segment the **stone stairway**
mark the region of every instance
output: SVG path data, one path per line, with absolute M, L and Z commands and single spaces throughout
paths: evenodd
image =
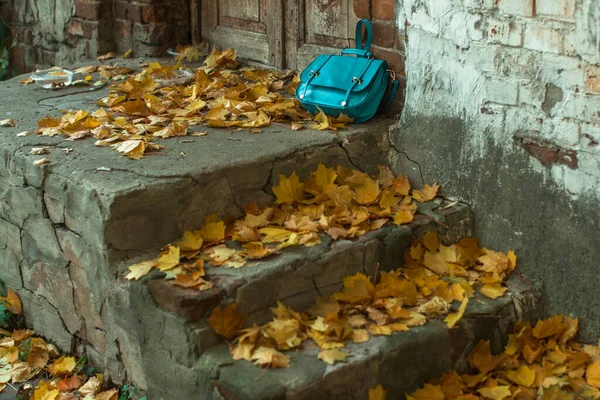
M 285 249 L 282 254 L 241 269 L 207 268 L 208 278 L 216 288 L 203 292 L 174 287 L 152 274 L 135 283 L 123 279 L 127 266 L 155 256 L 162 246 L 180 237 L 185 230 L 198 228 L 209 214 L 241 216 L 245 202 L 272 202 L 271 188 L 281 174 L 288 175 L 295 171 L 302 179 L 320 163 L 377 173 L 377 165 L 386 164 L 389 147 L 387 129 L 392 121 L 381 119 L 333 133 L 308 130 L 295 132 L 275 124 L 258 134 L 209 129 L 207 136 L 175 138 L 162 142 L 166 149 L 140 161 L 132 161 L 107 148 L 96 148 L 91 140 L 65 141 L 63 137 L 15 136 L 18 132 L 34 129 L 38 120 L 61 109 L 93 108 L 93 102 L 107 92 L 70 87 L 56 92 L 44 92 L 33 86 L 20 87 L 16 79 L 0 83 L 2 94 L 13 101 L 0 103 L 0 118 L 14 118 L 17 127 L 0 129 L 0 278 L 21 295 L 30 326 L 66 351 L 84 352 L 117 383 L 128 381 L 149 391 L 149 399 L 366 399 L 368 389 L 382 383 L 394 399 L 454 366 L 465 368 L 464 354 L 480 339 L 490 339 L 498 349 L 514 321 L 536 317 L 538 306 L 536 291 L 515 278 L 509 283 L 510 293 L 495 301 L 479 298 L 469 304 L 465 318 L 451 331 L 440 321 L 386 337 L 372 337 L 368 343 L 347 346 L 352 355 L 347 363 L 329 366 L 316 358 L 317 348 L 308 346 L 291 354 L 291 366 L 286 369 L 265 371 L 245 361 L 232 362 L 226 346 L 205 321 L 214 306 L 235 301 L 251 323 L 270 320 L 270 309 L 278 300 L 300 312 L 311 306 L 317 297 L 339 291 L 343 276 L 361 271 L 372 277 L 378 263 L 380 271 L 398 268 L 413 235 L 421 236 L 425 231 L 438 230 L 451 242 L 473 233 L 473 218 L 468 206 L 456 205 L 438 212 L 441 223 L 419 214 L 409 226 L 387 226 L 355 240 L 324 241 L 315 247 Z M 48 146 L 50 163 L 37 167 L 30 148 Z

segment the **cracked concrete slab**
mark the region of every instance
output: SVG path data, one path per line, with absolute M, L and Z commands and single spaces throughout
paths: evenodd
M 214 342 L 216 336 L 207 327 L 158 309 L 147 287 L 123 281 L 122 273 L 134 259 L 154 256 L 162 246 L 180 237 L 185 230 L 199 228 L 208 214 L 239 216 L 247 202 L 267 203 L 272 201 L 271 186 L 278 183 L 279 175 L 296 172 L 303 178 L 321 163 L 331 166 L 341 165 L 376 173 L 378 165 L 385 165 L 388 146 L 387 130 L 393 120 L 379 119 L 336 132 L 310 130 L 292 131 L 286 126 L 275 124 L 257 134 L 196 126 L 192 129 L 209 131 L 204 137 L 182 137 L 157 141 L 166 148 L 139 161 L 130 160 L 112 149 L 95 147 L 93 139 L 70 141 L 64 136 L 44 137 L 33 134 L 21 137 L 15 134 L 26 130 L 33 132 L 37 127 L 37 121 L 46 116 L 59 116 L 61 110 L 96 110 L 95 100 L 105 96 L 109 89 L 67 88 L 56 91 L 46 91 L 32 85 L 20 86 L 16 79 L 0 83 L 2 95 L 12 101 L 0 103 L 0 118 L 13 118 L 17 125 L 11 128 L 0 128 L 0 225 L 5 228 L 0 235 L 0 255 L 10 264 L 0 276 L 18 290 L 21 296 L 47 312 L 41 316 L 32 308 L 27 310 L 29 323 L 66 350 L 71 350 L 74 342 L 91 354 L 98 365 L 116 382 L 132 380 L 142 388 L 147 382 L 142 360 L 153 355 L 156 346 L 164 346 L 164 327 L 185 332 L 198 349 L 170 347 L 167 355 L 190 365 L 190 357 Z M 308 277 L 304 288 L 275 294 L 291 300 L 303 296 L 305 288 L 317 295 L 316 287 L 332 288 L 332 278 L 319 282 Z M 248 301 L 255 296 L 248 288 L 228 286 L 232 299 L 247 290 Z M 32 147 L 48 147 L 49 155 L 37 156 L 29 154 Z M 64 279 L 43 279 L 54 267 Z M 50 159 L 49 165 L 37 166 L 33 162 L 43 157 Z M 258 278 L 250 274 L 244 281 Z M 262 282 L 271 278 L 265 273 Z
M 193 398 L 204 399 L 300 399 L 363 399 L 368 397 L 368 389 L 381 384 L 396 397 L 415 390 L 433 376 L 438 376 L 455 367 L 462 372 L 467 371 L 466 355 L 479 340 L 490 340 L 494 350 L 503 348 L 507 326 L 511 327 L 516 321 L 536 318 L 540 300 L 536 289 L 513 277 L 508 282 L 509 294 L 493 301 L 478 294 L 470 303 L 463 318 L 454 329 L 449 330 L 441 320 L 430 320 L 426 325 L 413 328 L 406 332 L 396 332 L 389 336 L 372 336 L 368 342 L 360 344 L 348 343 L 344 349 L 352 354 L 347 361 L 330 366 L 317 359 L 320 349 L 309 341 L 299 350 L 287 352 L 291 359 L 289 368 L 264 370 L 247 361 L 232 361 L 228 346 L 224 344 L 212 347 L 202 356 L 197 365 L 200 375 L 207 381 L 203 389 Z M 528 304 L 524 309 L 516 304 Z

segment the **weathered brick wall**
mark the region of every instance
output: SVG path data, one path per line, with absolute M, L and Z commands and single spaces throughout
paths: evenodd
M 591 252 L 600 246 L 599 220 L 600 184 L 600 4 L 595 0 L 400 0 L 398 7 L 397 23 L 407 40 L 407 89 L 405 111 L 392 139 L 397 149 L 393 156 L 399 168 L 413 171 L 414 179 L 439 179 L 450 197 L 461 198 L 474 206 L 479 234 L 488 246 L 515 248 L 522 256 L 521 268 L 530 278 L 543 280 L 547 287 L 550 312 L 566 312 L 587 317 L 582 335 L 591 334 L 600 326 L 600 313 L 589 309 L 589 300 L 596 295 L 589 278 L 598 269 Z M 577 299 L 569 293 L 580 293 Z
M 155 0 L 59 0 L 52 2 L 37 0 L 0 0 L 0 14 L 5 22 L 9 23 L 18 41 L 16 46 L 12 49 L 11 60 L 19 73 L 50 66 L 70 64 L 82 59 L 94 57 L 112 50 L 122 52 L 131 49 L 136 56 L 154 55 L 164 55 L 167 48 L 173 44 L 189 42 L 190 29 L 189 18 L 189 2 L 184 0 L 159 1 Z
M 355 15 L 359 18 L 370 20 L 373 26 L 373 43 L 372 52 L 377 58 L 386 60 L 391 68 L 395 71 L 397 79 L 400 79 L 400 92 L 396 99 L 395 104 L 391 107 L 390 114 L 397 114 L 401 110 L 403 103 L 403 98 L 402 93 L 405 88 L 405 80 L 404 63 L 405 53 L 403 33 L 396 26 L 396 0 L 353 0 L 353 4 Z

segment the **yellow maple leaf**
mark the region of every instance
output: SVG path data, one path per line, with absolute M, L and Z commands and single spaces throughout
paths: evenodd
M 331 122 L 328 116 L 321 110 L 320 110 L 318 114 L 314 116 L 314 121 L 311 125 L 311 129 L 320 130 L 328 130 L 326 129 L 336 130 L 337 128 L 331 124 Z
M 265 237 L 261 240 L 264 243 L 283 242 L 289 239 L 294 233 L 294 232 L 285 229 L 269 227 L 267 227 L 259 230 L 259 232 Z
M 405 197 L 403 201 L 400 203 L 399 207 L 394 216 L 394 224 L 399 225 L 409 223 L 414 219 L 414 215 L 417 209 L 417 205 L 411 202 L 411 197 Z
M 363 343 L 369 341 L 370 337 L 370 336 L 367 330 L 363 329 L 354 329 L 352 332 L 351 337 L 354 343 Z
M 491 350 L 490 341 L 480 341 L 476 346 L 469 354 L 467 358 L 471 365 L 477 369 L 484 374 L 486 374 L 495 369 L 499 362 L 499 358 L 492 355 Z
M 538 321 L 535 327 L 532 331 L 533 334 L 536 338 L 541 339 L 553 336 L 564 331 L 568 327 L 563 322 L 563 315 L 557 315 L 552 317 L 542 321 L 543 320 Z
M 367 276 L 361 273 L 357 273 L 352 276 L 347 276 L 343 279 L 344 289 L 342 292 L 334 294 L 334 299 L 351 303 L 357 303 L 367 301 L 371 299 L 376 291 L 374 286 Z
M 54 386 L 51 382 L 47 382 L 42 379 L 38 384 L 34 391 L 32 397 L 31 395 L 31 400 L 58 400 L 60 394 L 60 390 Z
M 496 386 L 494 387 L 486 387 L 478 389 L 478 392 L 486 398 L 494 400 L 502 400 L 513 395 L 509 390 L 509 386 Z
M 388 325 L 380 325 L 372 324 L 368 326 L 368 330 L 370 334 L 377 336 L 379 335 L 383 335 L 387 336 L 391 335 L 393 331 L 391 327 Z
M 508 289 L 507 287 L 503 287 L 501 283 L 487 283 L 482 286 L 478 291 L 487 297 L 493 299 L 495 299 L 504 295 L 504 294 Z
M 57 375 L 65 375 L 69 374 L 73 372 L 76 366 L 77 362 L 73 357 L 62 356 L 54 362 L 53 365 L 49 366 L 48 368 L 52 374 Z
M 430 270 L 440 275 L 446 275 L 449 270 L 449 266 L 440 255 L 439 253 L 434 254 L 426 250 L 423 256 L 423 264 Z
M 202 237 L 205 242 L 211 243 L 218 242 L 224 240 L 225 236 L 225 226 L 224 222 L 219 220 L 218 216 L 214 215 L 214 214 L 205 218 L 205 222 L 200 232 Z
M 506 377 L 511 381 L 518 385 L 529 387 L 533 387 L 532 386 L 535 380 L 535 370 L 531 369 L 525 365 L 521 365 L 515 370 L 510 370 L 506 372 Z
M 212 312 L 210 317 L 207 320 L 209 324 L 217 334 L 226 338 L 229 339 L 233 338 L 236 334 L 243 326 L 245 322 L 245 316 L 237 312 L 237 307 L 235 303 L 233 303 L 222 309 L 220 306 L 215 307 Z
M 297 202 L 302 201 L 304 198 L 303 192 L 304 192 L 303 186 L 295 172 L 288 178 L 283 175 L 280 175 L 279 180 L 279 185 L 273 186 L 272 190 L 276 197 L 276 204 L 280 204 L 284 203 L 289 204 L 293 204 Z
M 265 335 L 273 339 L 277 344 L 277 349 L 288 350 L 294 348 L 300 345 L 303 341 L 298 337 L 300 332 L 300 322 L 295 319 L 280 319 L 278 318 L 264 326 L 263 331 Z
M 20 300 L 17 294 L 13 290 L 9 288 L 7 292 L 7 297 L 0 297 L 0 303 L 4 305 L 6 309 L 11 313 L 17 315 L 22 312 L 22 305 Z
M 394 191 L 395 194 L 399 196 L 408 196 L 409 192 L 410 192 L 411 186 L 407 176 L 399 176 L 395 178 L 394 178 L 392 182 L 392 187 Z
M 432 200 L 437 194 L 439 187 L 440 186 L 436 183 L 432 186 L 425 184 L 421 190 L 412 189 L 412 196 L 416 201 L 421 202 L 426 202 Z
M 265 247 L 262 242 L 250 242 L 245 244 L 242 246 L 246 249 L 245 254 L 248 259 L 261 259 L 273 254 L 277 252 L 276 248 Z
M 175 246 L 169 245 L 161 254 L 156 261 L 157 263 L 156 268 L 162 271 L 167 271 L 174 268 L 179 264 L 180 260 L 180 249 Z
M 410 395 L 407 396 L 407 400 L 445 400 L 446 396 L 440 386 L 426 383 L 423 388 L 417 390 Z
M 592 386 L 596 388 L 600 388 L 600 360 L 598 360 L 588 365 L 586 371 L 586 382 L 591 386 Z
M 102 373 L 97 375 L 89 378 L 87 382 L 77 390 L 84 396 L 94 395 L 100 391 L 103 383 L 103 377 Z
M 337 177 L 337 173 L 334 169 L 325 167 L 323 164 L 319 164 L 316 171 L 311 173 L 304 184 L 306 191 L 315 194 L 321 193 L 327 185 L 333 185 Z
M 347 357 L 349 357 L 351 353 L 336 349 L 330 349 L 326 350 L 322 350 L 318 355 L 318 358 L 328 364 L 333 365 L 337 362 L 345 362 Z
M 178 247 L 183 251 L 193 251 L 201 249 L 203 242 L 202 231 L 185 231 L 183 237 L 176 241 L 174 245 Z
M 142 140 L 128 140 L 112 145 L 114 149 L 122 153 L 128 157 L 136 160 L 142 158 L 146 150 L 146 143 Z
M 437 232 L 429 231 L 423 237 L 422 242 L 426 249 L 433 253 L 435 253 L 439 251 L 440 245 L 439 236 Z
M 95 395 L 95 400 L 117 400 L 118 396 L 118 389 L 112 389 L 110 390 L 101 392 Z
M 354 190 L 356 194 L 355 200 L 360 204 L 365 205 L 370 204 L 376 201 L 380 193 L 380 189 L 379 182 L 374 180 L 367 176 L 363 181 L 361 185 L 355 188 Z
M 137 280 L 146 275 L 150 272 L 153 267 L 157 266 L 158 262 L 155 260 L 144 261 L 130 266 L 128 268 L 130 272 L 126 275 L 126 279 L 131 280 Z
M 383 389 L 385 388 L 380 384 L 374 388 L 369 389 L 368 392 L 368 400 L 387 400 L 387 391 Z
M 261 346 L 255 350 L 252 356 L 252 359 L 257 365 L 262 366 L 277 368 L 288 368 L 290 360 L 289 357 L 275 349 Z
M 458 312 L 449 314 L 448 315 L 444 320 L 449 328 L 450 328 L 454 327 L 459 320 L 463 317 L 465 311 L 468 304 L 469 298 L 465 296 L 459 308 Z

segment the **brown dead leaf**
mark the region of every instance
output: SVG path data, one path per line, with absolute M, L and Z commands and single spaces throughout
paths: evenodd
M 228 339 L 232 339 L 243 326 L 245 322 L 245 316 L 237 312 L 237 307 L 235 303 L 233 303 L 222 309 L 218 306 L 214 308 L 210 316 L 207 320 L 210 326 L 214 329 L 216 333 Z

